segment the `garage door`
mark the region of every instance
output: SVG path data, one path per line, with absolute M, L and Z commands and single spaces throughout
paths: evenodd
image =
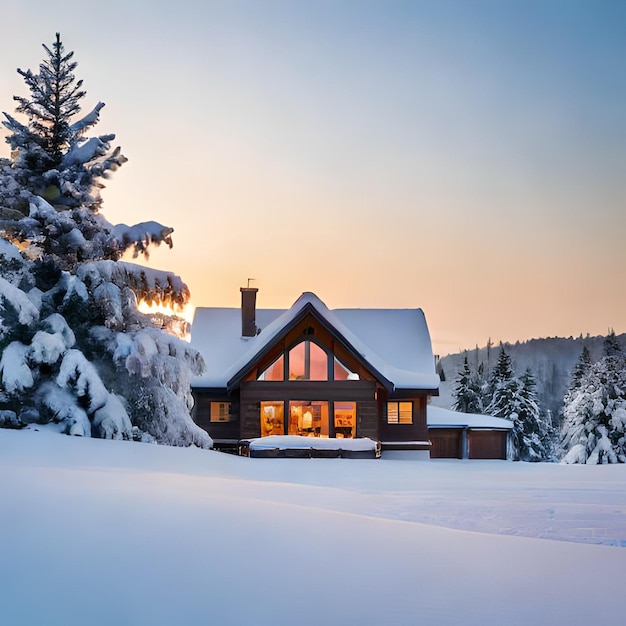
M 430 454 L 431 458 L 462 458 L 462 431 L 459 429 L 440 429 L 434 428 L 428 430 L 429 438 L 431 445 L 431 449 Z
M 506 445 L 507 431 L 494 431 L 490 430 L 480 431 L 478 430 L 474 431 L 470 430 L 468 434 L 468 457 L 471 459 L 506 459 Z

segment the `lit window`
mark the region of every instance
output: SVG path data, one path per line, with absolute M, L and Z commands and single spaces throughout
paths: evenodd
M 334 402 L 334 418 L 335 436 L 339 438 L 354 438 L 356 435 L 356 402 Z
M 282 353 L 275 361 L 258 376 L 257 380 L 262 381 L 280 381 L 284 380 L 284 358 Z
M 413 410 L 412 402 L 404 402 L 392 401 L 387 403 L 387 423 L 392 424 L 413 424 Z
M 313 342 L 305 340 L 293 347 L 289 352 L 289 380 L 310 380 L 323 381 L 328 380 L 328 357 L 325 351 L 319 346 Z
M 231 402 L 211 402 L 210 411 L 210 422 L 231 422 Z
M 289 415 L 288 434 L 315 437 L 329 437 L 329 403 L 325 401 L 289 401 Z
M 261 435 L 263 437 L 271 435 L 284 435 L 284 402 L 260 402 L 260 409 Z

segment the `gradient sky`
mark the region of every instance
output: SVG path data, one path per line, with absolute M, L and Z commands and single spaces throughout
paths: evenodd
M 330 307 L 422 307 L 428 320 L 435 351 L 444 354 L 494 341 L 626 331 L 626 3 L 619 0 L 513 0 L 191 1 L 108 0 L 103 4 L 72 0 L 3 1 L 0 46 L 0 111 L 14 112 L 13 94 L 28 94 L 15 68 L 36 69 L 57 30 L 79 64 L 76 73 L 86 87 L 85 112 L 101 100 L 107 103 L 96 131 L 113 132 L 129 161 L 107 183 L 103 213 L 112 223 L 156 220 L 175 228 L 175 248 L 154 251 L 149 265 L 178 272 L 190 286 L 195 306 L 239 306 L 239 287 L 254 277 L 260 308 L 288 308 L 303 291 L 313 291 Z M 8 156 L 9 146 L 1 143 L 0 155 Z

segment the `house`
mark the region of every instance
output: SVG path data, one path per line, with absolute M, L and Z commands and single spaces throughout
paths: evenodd
M 303 293 L 288 310 L 256 309 L 257 288 L 241 288 L 242 308 L 197 308 L 192 326 L 191 343 L 203 356 L 207 365 L 206 373 L 192 381 L 195 404 L 192 415 L 197 424 L 207 430 L 218 449 L 237 448 L 241 441 L 273 435 L 294 435 L 340 439 L 366 437 L 381 442 L 382 450 L 410 450 L 428 459 L 430 446 L 427 428 L 427 405 L 430 396 L 438 393 L 439 379 L 436 371 L 427 324 L 422 309 L 329 309 L 314 293 Z

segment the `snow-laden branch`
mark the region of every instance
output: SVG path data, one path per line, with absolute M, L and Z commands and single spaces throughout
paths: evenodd
M 106 105 L 102 102 L 98 102 L 98 103 L 91 112 L 76 122 L 70 125 L 70 132 L 78 135 L 82 134 L 87 129 L 95 125 L 99 120 L 100 110 Z
M 190 295 L 188 287 L 179 276 L 173 273 L 144 267 L 131 263 L 118 261 L 118 262 L 104 260 L 85 263 L 77 268 L 76 274 L 92 291 L 103 282 L 111 282 L 119 288 L 128 287 L 136 294 L 137 298 L 151 304 L 182 307 L 189 301 Z
M 130 226 L 123 224 L 118 224 L 112 227 L 112 235 L 119 243 L 121 248 L 125 250 L 134 246 L 134 257 L 137 257 L 139 253 L 147 254 L 147 250 L 150 245 L 159 245 L 164 242 L 172 249 L 173 243 L 171 236 L 173 232 L 173 228 L 164 226 L 157 222 L 153 221 L 149 221 Z

